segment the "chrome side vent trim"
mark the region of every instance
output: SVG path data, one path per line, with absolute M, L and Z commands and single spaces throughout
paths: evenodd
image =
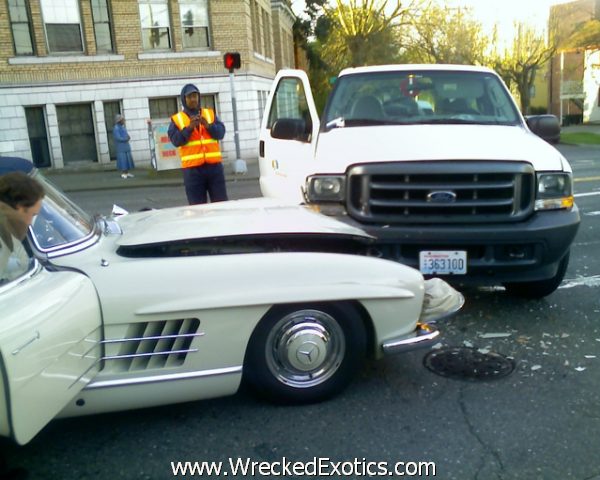
M 196 318 L 150 322 L 135 323 L 130 325 L 124 338 L 102 340 L 105 349 L 105 354 L 102 360 L 110 363 L 111 370 L 122 371 L 136 371 L 181 366 L 184 362 L 188 353 L 195 353 L 197 349 L 191 348 L 192 340 L 205 334 L 198 331 L 201 322 Z

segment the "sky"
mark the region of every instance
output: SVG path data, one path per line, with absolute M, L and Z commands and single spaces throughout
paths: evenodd
M 474 17 L 482 23 L 484 29 L 491 31 L 494 25 L 497 23 L 500 35 L 505 42 L 512 37 L 513 27 L 515 21 L 527 22 L 541 32 L 545 29 L 547 22 L 550 6 L 555 4 L 566 3 L 574 0 L 504 0 L 500 1 L 494 0 L 437 0 L 439 4 L 450 6 L 465 6 L 472 7 Z M 296 14 L 301 14 L 304 8 L 304 0 L 292 0 L 292 8 Z
M 474 16 L 483 24 L 485 28 L 492 28 L 495 23 L 503 30 L 512 30 L 515 21 L 524 22 L 533 26 L 541 31 L 546 28 L 550 7 L 552 5 L 566 3 L 573 0 L 502 0 L 502 2 L 496 2 L 489 0 L 437 0 L 441 3 L 450 6 L 465 6 L 472 7 Z

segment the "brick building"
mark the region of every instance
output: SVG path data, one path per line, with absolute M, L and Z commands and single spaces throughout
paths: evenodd
M 567 48 L 559 44 L 559 52 L 550 60 L 549 71 L 549 111 L 562 119 L 563 124 L 596 121 L 600 121 L 600 99 L 599 94 L 600 77 L 598 49 L 572 48 Z M 563 42 L 586 22 L 593 19 L 600 19 L 600 0 L 576 0 L 571 2 L 552 6 L 550 12 L 550 23 L 558 26 L 557 35 Z
M 292 26 L 295 19 L 288 0 L 7 0 L 0 3 L 0 155 L 16 155 L 31 159 L 37 166 L 60 168 L 95 162 L 109 167 L 115 156 L 112 135 L 115 113 L 122 113 L 125 117 L 134 159 L 138 165 L 150 165 L 152 144 L 149 126 L 153 129 L 166 125 L 170 116 L 180 108 L 179 94 L 184 83 L 196 83 L 202 94 L 202 104 L 213 108 L 225 124 L 228 132 L 221 145 L 227 165 L 236 159 L 230 77 L 223 65 L 223 53 L 233 51 L 241 53 L 242 67 L 235 74 L 234 89 L 236 94 L 241 158 L 251 160 L 257 157 L 258 131 L 265 99 L 277 69 L 294 67 L 294 52 Z

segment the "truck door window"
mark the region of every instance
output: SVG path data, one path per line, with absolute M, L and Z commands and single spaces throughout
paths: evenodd
M 279 83 L 276 90 L 269 114 L 267 128 L 271 129 L 274 123 L 278 120 L 283 119 L 300 120 L 304 121 L 306 133 L 312 131 L 312 124 L 305 92 L 302 84 L 300 80 L 295 78 L 283 78 Z

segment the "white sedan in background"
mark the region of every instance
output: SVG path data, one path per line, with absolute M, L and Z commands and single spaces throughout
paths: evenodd
M 115 217 L 90 217 L 56 189 L 27 161 L 0 159 L 0 173 L 23 169 L 43 184 L 46 190 L 43 208 L 29 233 L 31 264 L 14 279 L 0 283 L 0 433 L 24 445 L 53 418 L 152 406 L 235 394 L 243 380 L 270 400 L 295 403 L 321 401 L 339 392 L 352 378 L 365 356 L 376 357 L 434 345 L 440 332 L 428 322 L 455 312 L 462 305 L 463 297 L 440 280 L 425 282 L 420 272 L 399 264 L 367 256 L 372 238 L 360 230 L 298 206 L 284 206 L 262 199 L 147 211 Z

